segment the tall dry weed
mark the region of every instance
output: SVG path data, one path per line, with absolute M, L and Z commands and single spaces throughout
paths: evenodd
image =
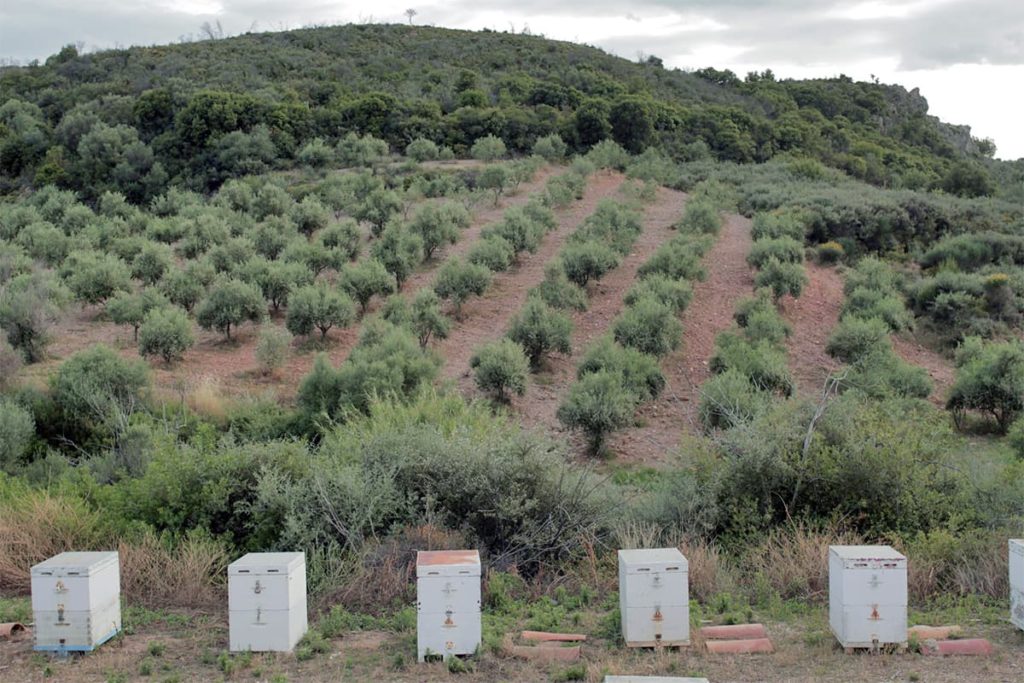
M 122 539 L 118 546 L 120 556 L 122 591 L 127 601 L 150 608 L 213 609 L 224 606 L 224 577 L 229 558 L 226 549 L 214 540 L 201 536 L 188 536 L 172 543 L 153 533 L 147 533 L 129 542 Z

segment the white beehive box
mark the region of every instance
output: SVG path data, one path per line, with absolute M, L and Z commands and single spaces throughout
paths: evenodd
M 307 631 L 306 571 L 304 552 L 288 553 L 249 553 L 231 564 L 228 569 L 229 623 L 229 650 L 234 651 L 291 651 Z
M 844 648 L 864 648 L 890 644 L 905 645 L 907 641 L 907 559 L 889 546 L 829 546 L 829 616 L 831 630 Z
M 1011 620 L 1019 629 L 1024 629 L 1024 539 L 1009 540 L 1009 573 L 1010 595 Z
M 677 548 L 618 550 L 620 608 L 623 636 L 627 647 L 681 646 L 690 644 L 689 600 L 687 560 Z
M 421 551 L 417 553 L 417 659 L 422 662 L 429 655 L 449 656 L 474 654 L 480 645 L 482 636 L 481 613 L 481 568 L 479 554 L 476 550 L 457 550 L 453 551 Z
M 31 568 L 32 605 L 35 623 L 35 649 L 46 651 L 91 651 L 121 631 L 120 580 L 119 559 L 117 551 L 103 552 L 64 552 Z

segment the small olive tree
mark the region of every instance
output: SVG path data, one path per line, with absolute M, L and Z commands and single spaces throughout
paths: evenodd
M 476 351 L 470 361 L 478 388 L 491 394 L 496 400 L 507 402 L 510 392 L 520 395 L 525 393 L 528 371 L 528 361 L 522 347 L 508 338 L 486 344 Z
M 491 273 L 486 267 L 466 262 L 455 257 L 447 261 L 439 271 L 434 284 L 434 291 L 441 298 L 450 300 L 455 308 L 455 314 L 457 318 L 461 315 L 461 308 L 463 304 L 470 296 L 483 294 L 491 282 Z
M 175 307 L 165 307 L 151 310 L 146 316 L 139 330 L 138 338 L 139 352 L 143 357 L 160 356 L 167 365 L 182 358 L 184 354 L 194 343 L 192 324 L 185 312 Z
M 227 279 L 214 284 L 208 295 L 197 308 L 196 320 L 203 329 L 214 329 L 223 333 L 227 340 L 231 340 L 231 328 L 236 327 L 247 321 L 261 322 L 266 315 L 266 306 L 261 293 L 255 286 L 236 279 Z
M 584 376 L 570 388 L 568 395 L 557 411 L 557 418 L 568 428 L 582 430 L 588 437 L 590 453 L 599 454 L 602 450 L 609 433 L 630 425 L 638 398 L 623 387 L 621 379 L 617 374 L 605 371 L 599 371 Z
M 352 323 L 355 317 L 355 307 L 350 297 L 344 293 L 336 290 L 323 283 L 300 288 L 291 296 L 286 317 L 286 328 L 294 335 L 310 335 L 314 328 L 320 330 L 321 340 L 325 339 L 328 332 L 332 327 L 344 327 Z

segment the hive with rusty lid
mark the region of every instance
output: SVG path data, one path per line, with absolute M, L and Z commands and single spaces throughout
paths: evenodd
M 477 550 L 449 550 L 445 551 L 421 551 L 417 553 L 417 650 L 419 662 L 432 655 L 445 656 L 472 654 L 479 648 L 482 635 L 481 612 L 481 565 Z
M 272 553 L 249 553 L 228 566 L 229 650 L 234 651 L 291 651 L 308 629 L 305 561 L 304 552 Z
M 829 612 L 830 628 L 843 647 L 848 649 L 893 646 L 905 647 L 907 640 L 907 558 L 889 546 L 829 546 Z
M 688 564 L 684 555 L 676 548 L 628 549 L 618 551 L 620 611 L 623 637 L 628 647 L 682 646 L 690 643 L 689 624 Z
M 116 551 L 96 552 L 64 552 L 32 567 L 31 574 L 32 603 L 35 625 L 35 649 L 45 651 L 91 651 L 121 631 L 120 580 L 119 557 Z

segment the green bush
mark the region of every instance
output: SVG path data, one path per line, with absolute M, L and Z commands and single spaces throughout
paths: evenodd
M 357 224 L 352 219 L 346 219 L 322 229 L 317 237 L 319 244 L 328 249 L 336 249 L 349 261 L 355 260 L 360 252 L 362 236 Z
M 770 395 L 753 384 L 744 372 L 738 369 L 729 369 L 708 379 L 702 386 L 700 392 L 699 414 L 704 430 L 729 429 L 749 422 L 766 409 L 770 401 Z
M 715 205 L 709 201 L 701 199 L 695 199 L 687 202 L 683 217 L 676 228 L 681 232 L 687 233 L 716 235 L 719 231 L 722 223 L 721 218 Z
M 460 234 L 461 230 L 469 226 L 470 217 L 468 212 L 461 204 L 450 202 L 442 204 L 431 203 L 424 206 L 413 218 L 409 224 L 409 229 L 421 238 L 425 255 L 428 260 L 432 257 L 436 249 L 446 244 L 455 244 Z
M 597 242 L 608 246 L 623 256 L 629 253 L 633 244 L 643 229 L 641 213 L 631 206 L 605 198 L 599 203 L 594 211 L 574 233 L 570 239 L 570 244 Z
M 157 243 L 147 242 L 133 259 L 131 266 L 131 275 L 147 285 L 155 285 L 173 265 L 173 252 L 169 246 Z
M 160 356 L 167 365 L 182 358 L 186 350 L 194 344 L 194 337 L 192 331 L 192 324 L 185 312 L 176 307 L 154 308 L 145 317 L 138 332 L 138 348 L 141 356 Z
M 271 374 L 284 365 L 287 359 L 291 337 L 286 330 L 272 324 L 265 324 L 261 327 L 254 352 L 254 356 L 261 374 L 266 376 Z
M 484 229 L 481 236 L 485 239 L 499 237 L 504 239 L 510 244 L 517 255 L 523 251 L 535 252 L 545 231 L 544 226 L 532 218 L 523 207 L 513 207 L 505 211 L 501 221 Z
M 843 307 L 842 317 L 854 316 L 862 318 L 875 318 L 883 320 L 893 332 L 908 329 L 912 326 L 913 320 L 902 299 L 896 294 L 861 286 L 854 289 L 847 294 Z
M 447 337 L 451 327 L 451 321 L 441 312 L 440 301 L 435 291 L 427 289 L 420 289 L 416 294 L 411 304 L 410 311 L 409 325 L 418 339 L 421 348 L 425 348 L 432 337 L 442 339 Z
M 21 464 L 21 460 L 27 452 L 35 436 L 35 422 L 31 413 L 23 407 L 12 401 L 0 398 L 0 471 L 11 471 Z
M 630 161 L 630 155 L 625 149 L 615 142 L 609 139 L 605 139 L 600 141 L 590 149 L 586 156 L 586 160 L 592 164 L 595 168 L 603 169 L 624 170 Z
M 853 292 L 859 289 L 870 290 L 888 294 L 898 292 L 897 279 L 890 264 L 874 256 L 869 256 L 861 259 L 857 262 L 856 266 L 846 273 L 844 285 L 844 292 L 848 297 Z
M 604 336 L 588 348 L 577 370 L 577 376 L 580 380 L 586 375 L 600 372 L 604 372 L 618 377 L 622 387 L 642 400 L 650 400 L 657 397 L 665 387 L 666 381 L 656 358 L 635 349 L 621 346 L 609 336 Z
M 375 295 L 383 297 L 395 292 L 397 288 L 396 278 L 386 267 L 382 262 L 376 259 L 368 259 L 363 261 L 346 265 L 341 272 L 339 280 L 340 287 L 344 290 L 359 304 L 361 312 L 365 314 L 371 299 Z
M 686 237 L 676 237 L 660 247 L 655 252 L 638 270 L 638 274 L 642 279 L 659 274 L 673 280 L 705 280 L 706 272 L 701 261 L 707 243 L 700 240 L 696 240 Z
M 805 236 L 805 225 L 803 217 L 796 213 L 787 211 L 779 211 L 770 213 L 759 213 L 754 216 L 752 226 L 751 233 L 754 240 L 773 239 L 787 237 L 802 243 Z
M 987 344 L 963 362 L 957 370 L 954 384 L 950 391 L 947 406 L 952 412 L 958 426 L 963 425 L 963 417 L 967 411 L 978 411 L 993 418 L 1000 432 L 1004 434 L 1024 408 L 1024 347 L 1017 341 Z
M 572 321 L 565 315 L 548 307 L 544 302 L 531 296 L 517 315 L 513 317 L 507 336 L 519 345 L 526 354 L 532 368 L 537 368 L 545 355 L 553 351 L 567 355 L 571 353 Z
M 545 276 L 543 281 L 538 285 L 534 291 L 547 305 L 557 309 L 571 309 L 581 311 L 586 310 L 588 301 L 586 291 L 575 283 L 570 281 L 560 260 L 555 260 L 545 264 Z
M 816 252 L 819 263 L 827 265 L 833 265 L 842 261 L 845 255 L 845 249 L 841 244 L 835 241 L 828 241 L 817 246 Z
M 870 350 L 850 366 L 844 381 L 844 385 L 858 389 L 865 394 L 877 400 L 891 397 L 926 398 L 931 394 L 933 386 L 927 371 L 902 360 L 887 346 L 881 346 Z
M 195 306 L 203 297 L 205 293 L 205 285 L 190 272 L 185 270 L 173 270 L 164 277 L 159 288 L 171 303 L 191 312 Z
M 338 291 L 323 282 L 297 289 L 290 298 L 285 325 L 289 332 L 296 336 L 308 336 L 315 329 L 320 330 L 321 340 L 325 339 L 328 332 L 332 327 L 346 327 L 355 321 L 355 307 L 351 299 L 343 292 Z
M 891 348 L 889 338 L 889 328 L 884 321 L 878 318 L 867 319 L 856 317 L 845 317 L 833 330 L 826 345 L 826 353 L 846 363 L 855 362 L 872 351 Z
M 782 263 L 802 263 L 804 256 L 803 243 L 788 237 L 762 239 L 754 242 L 747 257 L 747 263 L 753 267 L 760 269 L 766 264 L 769 259 L 773 258 Z
M 615 252 L 603 243 L 593 241 L 567 245 L 562 251 L 560 258 L 566 277 L 580 288 L 585 288 L 588 282 L 592 280 L 598 280 L 618 265 L 618 258 Z
M 480 189 L 492 191 L 494 195 L 494 205 L 497 206 L 500 198 L 512 180 L 512 176 L 508 168 L 502 164 L 492 164 L 485 167 L 480 173 L 477 178 L 477 185 Z
M 527 377 L 529 370 L 527 357 L 522 346 L 510 339 L 506 338 L 499 341 L 487 343 L 475 351 L 470 360 L 470 367 L 473 368 L 475 381 L 478 388 L 493 395 L 498 401 L 507 401 L 509 392 L 521 395 L 525 393 Z
M 479 138 L 475 141 L 470 150 L 470 154 L 473 158 L 481 161 L 490 162 L 501 158 L 505 156 L 507 152 L 505 143 L 502 139 L 493 135 L 488 135 Z
M 767 342 L 752 343 L 732 332 L 720 333 L 716 341 L 716 349 L 709 363 L 712 373 L 721 374 L 733 368 L 748 378 L 751 384 L 759 389 L 785 396 L 791 395 L 794 386 L 784 351 Z
M 169 306 L 168 300 L 155 289 L 147 288 L 138 293 L 120 292 L 108 301 L 105 307 L 106 312 L 114 323 L 130 325 L 133 329 L 133 339 L 138 342 L 139 334 L 139 328 L 150 311 Z
M 406 156 L 418 162 L 432 161 L 438 159 L 439 151 L 437 144 L 430 140 L 423 138 L 417 138 L 409 143 L 406 147 L 405 152 Z
M 559 162 L 564 159 L 567 151 L 567 146 L 560 136 L 554 133 L 549 135 L 538 138 L 532 148 L 532 153 L 541 157 L 551 163 Z
M 693 293 L 692 286 L 686 280 L 674 280 L 658 272 L 642 279 L 629 290 L 623 300 L 627 306 L 632 306 L 642 299 L 649 298 L 656 300 L 672 309 L 677 314 L 682 313 L 687 307 L 692 299 Z
M 602 451 L 606 439 L 609 434 L 632 423 L 634 410 L 639 398 L 622 386 L 619 375 L 604 371 L 587 374 L 572 386 L 557 412 L 558 420 L 568 428 L 582 430 L 588 437 L 590 453 L 598 454 Z
M 351 214 L 356 220 L 369 223 L 371 227 L 371 232 L 375 237 L 379 237 L 390 220 L 400 212 L 402 208 L 401 197 L 394 191 L 378 188 L 368 193 L 366 197 L 352 208 Z
M 324 168 L 330 164 L 334 157 L 334 151 L 320 138 L 314 138 L 299 150 L 296 157 L 300 164 L 315 169 L 319 169 Z
M 1007 434 L 1007 442 L 1019 460 L 1024 460 L 1024 419 L 1018 418 L 1010 425 Z
M 434 290 L 437 295 L 443 299 L 451 300 L 454 305 L 456 317 L 460 316 L 463 303 L 471 296 L 475 295 L 480 296 L 485 292 L 491 281 L 491 272 L 485 267 L 463 261 L 457 258 L 452 258 L 445 262 L 439 271 L 435 279 Z
M 784 295 L 789 294 L 795 298 L 799 297 L 808 281 L 804 266 L 799 263 L 784 263 L 773 257 L 769 257 L 763 265 L 762 270 L 755 276 L 755 286 L 759 288 L 765 287 L 771 290 L 776 300 L 781 299 Z
M 72 356 L 61 364 L 51 381 L 51 390 L 54 401 L 68 420 L 85 425 L 101 424 L 130 415 L 144 405 L 150 385 L 150 370 L 143 362 L 126 360 L 107 346 L 95 345 Z
M 478 240 L 471 248 L 466 259 L 471 263 L 484 266 L 493 273 L 507 271 L 516 256 L 512 245 L 507 239 L 497 235 L 492 235 L 486 238 Z
M 682 326 L 670 307 L 651 297 L 640 299 L 621 313 L 612 324 L 613 337 L 620 344 L 657 357 L 663 356 L 678 347 L 682 334 Z
M 743 328 L 744 335 L 751 343 L 764 342 L 774 345 L 778 345 L 784 342 L 792 333 L 792 329 L 777 311 L 773 307 L 757 310 L 745 317 L 746 324 Z
M 379 260 L 395 278 L 396 287 L 400 288 L 416 267 L 423 259 L 423 247 L 422 240 L 403 225 L 396 222 L 386 227 L 371 249 L 371 253 L 374 259 Z
M 118 292 L 130 290 L 130 273 L 126 264 L 119 258 L 111 254 L 87 251 L 76 251 L 68 255 L 61 267 L 61 274 L 67 286 L 77 299 L 92 304 L 101 303 Z
M 236 327 L 247 321 L 260 322 L 266 317 L 266 307 L 261 294 L 255 287 L 238 279 L 228 279 L 215 283 L 207 296 L 199 305 L 196 311 L 196 319 L 199 325 L 205 329 L 215 329 L 225 334 L 226 339 L 231 340 L 231 327 Z
M 10 345 L 5 336 L 0 336 L 0 391 L 6 390 L 13 385 L 17 374 L 23 366 L 24 362 L 22 355 Z
M 65 306 L 70 298 L 70 294 L 59 281 L 49 273 L 42 270 L 15 276 L 0 288 L 0 331 L 4 332 L 10 345 L 21 353 L 28 362 L 40 361 L 51 338 L 51 330 L 57 323 Z
M 292 207 L 289 215 L 299 231 L 308 237 L 320 230 L 326 228 L 330 219 L 330 214 L 328 210 L 315 195 L 308 195 Z

